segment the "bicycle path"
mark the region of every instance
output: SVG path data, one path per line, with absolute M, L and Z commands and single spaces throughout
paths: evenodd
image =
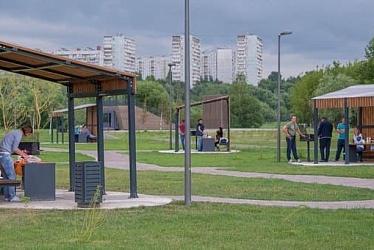
M 197 168 L 191 168 L 191 173 L 196 173 L 246 178 L 256 178 L 279 179 L 296 182 L 305 183 L 327 184 L 341 186 L 374 189 L 374 179 L 369 179 L 349 177 L 340 177 L 313 175 L 295 175 L 275 174 L 263 173 L 243 172 L 223 170 L 213 167 L 199 167 Z M 366 208 L 374 208 L 374 200 L 348 201 L 319 202 L 297 201 L 256 200 L 239 199 L 212 197 L 199 196 L 192 196 L 192 201 L 225 203 L 242 204 L 247 204 L 267 206 L 276 206 L 295 207 L 304 206 L 312 208 L 329 209 L 343 209 Z M 104 155 L 105 167 L 125 170 L 129 170 L 129 156 L 119 151 L 105 151 Z M 136 166 L 138 171 L 152 171 L 175 172 L 184 172 L 186 169 L 179 167 L 163 167 L 151 164 L 137 163 Z M 97 151 L 77 150 L 77 152 L 93 157 L 97 159 Z M 184 200 L 184 196 L 166 196 L 175 200 Z M 61 151 L 61 149 L 42 149 L 46 151 Z

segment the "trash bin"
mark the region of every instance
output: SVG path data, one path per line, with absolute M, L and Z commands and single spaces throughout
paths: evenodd
M 55 163 L 45 163 L 39 162 L 41 163 L 27 163 L 23 166 L 24 170 L 23 180 L 24 192 L 25 196 L 30 198 L 30 200 L 52 201 L 55 200 Z
M 99 162 L 76 162 L 75 171 L 75 201 L 79 207 L 84 208 L 95 207 L 99 206 L 102 201 L 102 194 L 101 179 L 102 177 L 100 171 L 100 166 Z

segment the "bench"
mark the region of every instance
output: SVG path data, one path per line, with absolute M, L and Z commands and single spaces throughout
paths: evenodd
M 362 151 L 362 157 L 363 161 L 374 161 L 374 151 L 371 151 L 369 148 L 367 151 L 366 147 L 364 151 Z
M 12 186 L 19 186 L 21 185 L 21 181 L 19 180 L 14 180 L 4 179 L 0 179 L 0 189 L 1 187 Z
M 4 193 L 3 187 L 10 186 L 19 186 L 21 185 L 21 181 L 17 180 L 1 179 L 0 180 L 0 195 L 3 195 Z

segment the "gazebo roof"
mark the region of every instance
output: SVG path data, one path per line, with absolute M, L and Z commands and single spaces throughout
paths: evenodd
M 108 68 L 86 63 L 60 56 L 54 55 L 37 50 L 30 49 L 25 47 L 0 41 L 0 69 L 53 82 L 67 86 L 71 86 L 74 93 L 89 96 L 96 96 L 98 92 L 102 95 L 106 94 L 127 94 L 126 90 L 128 86 L 128 79 L 132 80 L 133 89 L 135 92 L 136 86 L 136 75 L 131 73 Z
M 65 109 L 53 110 L 52 112 L 52 116 L 55 117 L 63 116 L 64 113 L 68 112 L 68 108 L 63 108 Z M 74 107 L 74 110 L 86 109 L 87 108 L 96 106 L 96 104 L 82 104 L 84 105 L 79 105 Z
M 347 103 L 347 107 L 365 107 L 374 106 L 374 84 L 361 84 L 363 85 L 358 85 L 347 87 L 347 88 L 312 98 L 315 102 L 315 108 L 344 108 L 344 103 L 346 99 Z

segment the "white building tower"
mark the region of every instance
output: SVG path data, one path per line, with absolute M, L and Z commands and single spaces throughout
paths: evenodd
M 172 36 L 172 62 L 177 63 L 172 69 L 173 76 L 173 80 L 178 81 L 185 81 L 185 75 L 184 77 L 185 72 L 184 49 L 184 36 L 180 35 L 181 36 Z M 191 47 L 190 50 L 191 55 L 190 57 L 191 61 L 190 64 L 191 80 L 190 87 L 192 87 L 196 82 L 200 80 L 200 71 L 201 55 L 200 40 L 196 37 L 190 36 L 190 43 Z
M 135 73 L 135 43 L 134 39 L 128 38 L 121 34 L 114 36 L 104 36 L 103 43 L 104 66 L 117 69 L 123 71 L 131 72 Z
M 263 44 L 261 38 L 252 34 L 247 35 L 241 35 L 237 36 L 237 41 L 236 64 L 236 70 L 235 75 L 244 74 L 248 83 L 257 86 L 259 82 L 263 76 Z
M 79 48 L 73 50 L 65 49 L 67 48 L 62 48 L 58 50 L 52 51 L 50 53 L 55 55 L 62 56 L 82 62 L 89 63 L 94 65 L 101 66 L 103 65 L 103 53 L 101 49 L 101 46 L 97 46 L 96 49 L 90 47 L 84 48 L 83 49 Z

